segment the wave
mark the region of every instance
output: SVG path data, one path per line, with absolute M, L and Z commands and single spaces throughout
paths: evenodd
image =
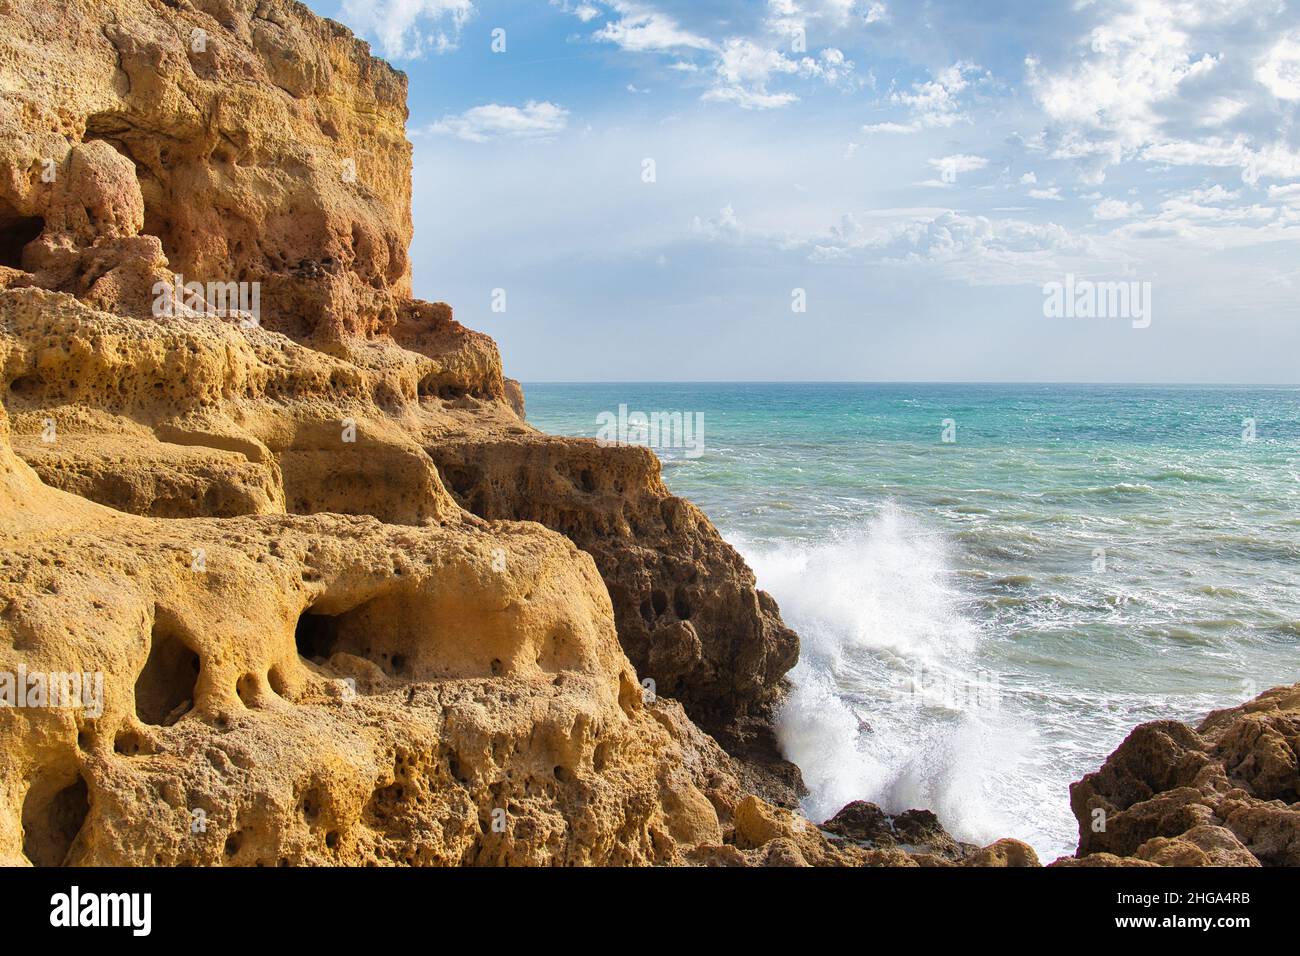
M 993 776 L 1014 764 L 1026 737 L 971 691 L 991 682 L 976 666 L 982 632 L 962 614 L 968 600 L 957 584 L 949 543 L 892 502 L 849 529 L 821 543 L 767 545 L 736 541 L 764 588 L 777 597 L 785 617 L 803 636 L 801 660 L 791 673 L 792 691 L 776 722 L 784 754 L 800 766 L 810 793 L 803 808 L 813 820 L 825 820 L 853 799 L 869 800 L 895 812 L 918 806 L 934 810 L 955 836 L 978 842 L 1014 831 L 1017 823 L 1004 802 L 993 798 Z
M 1221 476 L 1208 475 L 1183 469 L 1167 469 L 1148 477 L 1149 481 L 1180 481 L 1188 483 L 1219 484 L 1226 484 L 1228 479 Z

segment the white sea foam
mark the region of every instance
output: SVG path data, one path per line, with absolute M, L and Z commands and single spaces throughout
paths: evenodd
M 1012 811 L 997 800 L 993 776 L 1011 773 L 1023 750 L 1011 717 L 959 689 L 978 686 L 979 629 L 962 613 L 963 602 L 945 540 L 897 506 L 888 504 L 854 528 L 819 544 L 767 546 L 738 542 L 763 586 L 777 597 L 786 620 L 799 631 L 804 642 L 800 662 L 791 674 L 794 689 L 778 720 L 778 731 L 786 755 L 800 766 L 811 793 L 804 808 L 813 819 L 825 819 L 851 800 L 866 799 L 895 812 L 918 806 L 934 810 L 955 836 L 977 842 L 1012 833 Z M 950 701 L 929 693 L 936 685 L 959 690 Z

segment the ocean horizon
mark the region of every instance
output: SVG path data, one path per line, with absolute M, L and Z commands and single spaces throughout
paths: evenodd
M 702 449 L 657 447 L 668 489 L 701 506 L 749 563 L 804 642 L 777 725 L 783 750 L 801 769 L 810 792 L 802 808 L 818 822 L 856 798 L 896 810 L 933 809 L 958 838 L 980 843 L 1005 835 L 1025 840 L 1046 860 L 1073 853 L 1078 839 L 1068 786 L 1099 766 L 1137 724 L 1156 719 L 1198 721 L 1209 712 L 1299 678 L 1300 606 L 1293 569 L 1300 558 L 1300 406 L 1290 394 L 1300 386 L 1016 383 L 533 383 L 524 384 L 530 424 L 556 434 L 594 437 L 618 410 L 702 415 Z

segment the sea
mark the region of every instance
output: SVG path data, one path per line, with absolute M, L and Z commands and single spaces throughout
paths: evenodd
M 857 798 L 893 811 L 928 807 L 957 838 L 981 844 L 1007 835 L 1031 844 L 1045 862 L 1075 851 L 1079 829 L 1069 809 L 1068 785 L 1101 765 L 1135 725 L 1160 718 L 1192 721 L 1300 676 L 1300 387 L 987 384 L 537 383 L 525 386 L 530 424 L 549 433 L 643 443 L 652 433 L 637 416 L 661 413 L 655 437 L 667 487 L 699 505 L 745 558 L 803 641 L 778 729 L 785 755 L 800 766 L 809 791 L 804 811 L 819 822 Z M 674 413 L 702 428 L 700 440 L 671 426 Z

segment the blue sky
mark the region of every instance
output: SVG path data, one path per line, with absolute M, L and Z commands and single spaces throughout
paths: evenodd
M 497 337 L 509 375 L 525 380 L 880 380 L 1296 383 L 1300 372 L 1300 15 L 1278 0 L 1081 0 L 1071 3 L 868 0 L 530 0 L 308 0 L 314 10 L 346 24 L 410 77 L 410 136 L 415 146 L 415 290 L 421 298 L 449 301 L 462 321 Z M 1089 281 L 1150 283 L 1151 321 L 1045 317 L 1043 286 L 1069 276 Z M 492 311 L 496 289 L 505 289 L 505 312 Z M 807 311 L 791 309 L 801 289 Z

